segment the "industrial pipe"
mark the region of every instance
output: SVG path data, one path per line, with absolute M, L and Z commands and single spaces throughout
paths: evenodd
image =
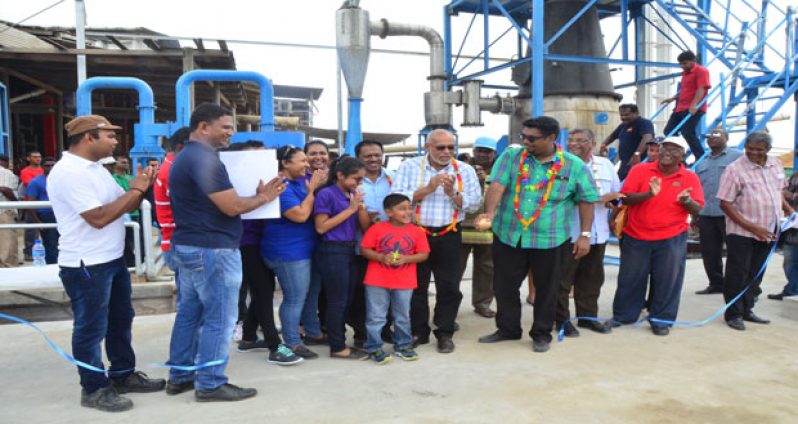
M 191 110 L 189 91 L 191 84 L 197 81 L 249 81 L 257 83 L 260 88 L 260 110 L 261 116 L 259 131 L 264 132 L 274 132 L 274 108 L 273 104 L 274 92 L 272 82 L 260 73 L 248 71 L 214 70 L 195 70 L 183 74 L 176 83 L 176 121 L 179 126 L 188 126 L 190 122 Z

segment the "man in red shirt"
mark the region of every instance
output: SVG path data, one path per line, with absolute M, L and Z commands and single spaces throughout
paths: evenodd
M 176 154 L 180 152 L 188 139 L 190 133 L 188 127 L 184 127 L 175 132 L 167 141 L 165 147 L 168 152 L 166 157 L 161 165 L 153 188 L 157 220 L 161 230 L 161 248 L 164 253 L 165 264 L 174 271 L 177 269 L 171 260 L 170 248 L 172 235 L 174 231 L 175 227 L 170 200 L 168 181 L 169 173 L 172 164 Z
M 36 177 L 44 173 L 44 171 L 41 165 L 42 160 L 42 156 L 40 152 L 33 150 L 28 153 L 27 158 L 29 165 L 23 168 L 20 172 L 20 181 L 22 185 L 20 193 L 25 193 L 30 182 Z M 25 260 L 32 260 L 31 253 L 35 241 L 39 236 L 39 230 L 30 228 L 24 231 L 24 239 L 25 243 L 24 250 Z M 26 211 L 25 216 L 26 223 L 35 223 L 30 213 Z
M 709 71 L 704 67 L 696 63 L 696 55 L 691 51 L 684 51 L 677 58 L 683 72 L 678 95 L 666 99 L 661 103 L 666 104 L 676 100 L 677 104 L 664 129 L 665 136 L 669 136 L 674 129 L 689 115 L 689 119 L 672 135 L 682 135 L 688 144 L 690 149 L 696 160 L 704 154 L 704 149 L 696 132 L 701 118 L 705 115 L 707 108 L 706 102 L 699 107 L 699 103 L 703 100 L 711 87 Z
M 672 321 L 676 319 L 685 270 L 688 214 L 696 216 L 705 203 L 699 177 L 682 164 L 687 146 L 682 138 L 668 138 L 662 141 L 659 158 L 656 162 L 640 164 L 632 168 L 622 187 L 623 203 L 628 206 L 628 220 L 624 228 L 621 246 L 621 263 L 618 275 L 618 283 L 613 304 L 613 325 L 629 324 L 637 320 L 646 300 L 646 286 L 651 274 L 651 305 L 649 309 L 649 320 L 654 335 L 668 335 L 671 324 L 662 321 Z

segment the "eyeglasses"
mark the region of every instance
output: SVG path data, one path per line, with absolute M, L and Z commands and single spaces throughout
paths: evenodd
M 545 136 L 535 136 L 529 135 L 522 133 L 518 133 L 518 137 L 520 141 L 524 141 L 525 140 L 530 142 L 534 142 L 537 140 L 545 138 Z
M 439 145 L 434 148 L 438 151 L 442 151 L 446 150 L 455 151 L 456 149 L 457 148 L 453 145 Z
M 285 149 L 281 156 L 280 154 L 279 160 L 289 160 L 292 155 L 294 152 L 299 150 L 299 149 L 292 145 L 287 145 L 286 144 Z

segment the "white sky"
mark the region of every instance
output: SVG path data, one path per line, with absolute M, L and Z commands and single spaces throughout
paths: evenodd
M 195 36 L 208 39 L 215 38 L 334 45 L 335 12 L 341 5 L 341 0 L 291 0 L 282 2 L 270 1 L 228 0 L 221 2 L 205 0 L 138 0 L 134 1 L 86 0 L 87 26 L 91 28 L 124 27 L 144 27 L 173 36 Z M 423 94 L 429 87 L 428 80 L 429 62 L 427 57 L 373 53 L 366 78 L 362 118 L 362 130 L 416 134 L 424 125 Z M 298 85 L 324 88 L 315 125 L 334 129 L 337 125 L 336 90 L 336 66 L 334 50 L 307 49 L 229 44 L 235 55 L 238 69 L 258 71 L 272 79 L 275 84 Z M 443 33 L 443 6 L 450 2 L 441 0 L 362 0 L 361 6 L 369 11 L 371 20 L 386 18 L 391 21 L 427 25 Z M 459 128 L 463 108 L 455 107 L 452 119 L 463 141 L 483 135 L 498 137 L 507 131 L 507 117 L 483 113 L 484 128 Z M 51 4 L 56 0 L 0 0 L 0 19 L 16 22 Z M 67 1 L 24 23 L 31 25 L 75 26 L 74 1 Z M 384 39 L 371 37 L 372 48 L 399 49 L 428 52 L 426 41 L 416 37 L 399 37 Z M 772 125 L 777 145 L 786 147 L 793 145 L 793 128 L 790 121 Z M 493 54 L 508 58 L 515 52 L 514 37 L 507 37 Z M 605 43 L 613 42 L 617 34 L 618 21 L 604 19 Z M 510 84 L 509 70 L 488 79 L 489 83 Z M 626 80 L 633 67 L 625 65 L 620 72 L 614 72 L 615 84 Z M 508 24 L 501 19 L 493 18 L 495 35 L 501 33 Z M 463 15 L 454 21 L 461 29 L 468 25 L 471 15 Z M 635 101 L 633 88 L 622 91 L 625 101 Z M 794 114 L 794 103 L 789 101 L 781 111 L 790 115 Z M 481 48 L 468 45 L 463 54 L 477 54 Z M 476 22 L 472 31 L 475 36 L 481 33 L 481 24 Z M 787 0 L 777 0 L 776 4 L 785 5 Z M 212 49 L 214 43 L 205 43 Z

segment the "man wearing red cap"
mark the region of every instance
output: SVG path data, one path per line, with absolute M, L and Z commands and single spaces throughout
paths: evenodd
M 73 355 L 78 361 L 103 369 L 101 344 L 104 339 L 110 366 L 108 375 L 80 367 L 78 371 L 82 388 L 81 405 L 109 412 L 121 412 L 133 407 L 132 401 L 118 394 L 130 392 L 152 392 L 162 390 L 165 386 L 164 379 L 149 379 L 143 372 L 135 371 L 135 357 L 131 342 L 131 328 L 134 312 L 131 301 L 131 281 L 123 256 L 124 239 L 125 233 L 123 215 L 138 208 L 144 194 L 153 181 L 153 170 L 148 167 L 134 179 L 128 192 L 123 191 L 98 161 L 113 154 L 117 144 L 116 133 L 121 127 L 113 125 L 104 117 L 95 115 L 77 117 L 66 124 L 68 149 L 53 168 L 48 179 L 48 189 L 60 236 L 58 261 L 62 283 L 70 299 L 74 318 L 72 345 Z

